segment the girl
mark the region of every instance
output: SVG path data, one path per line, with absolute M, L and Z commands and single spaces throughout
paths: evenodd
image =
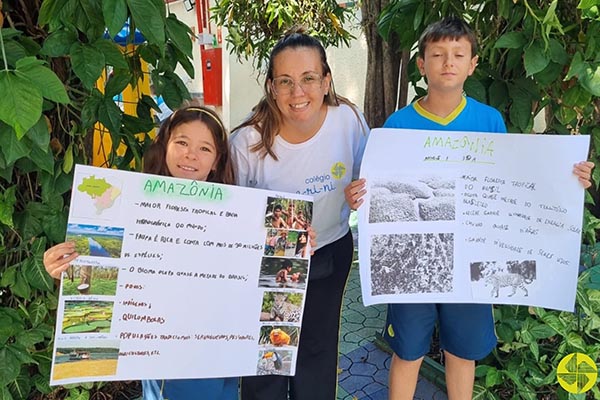
M 320 242 L 311 261 L 296 368 L 295 377 L 273 376 L 246 377 L 242 379 L 242 400 L 288 400 L 332 400 L 336 398 L 337 378 L 338 343 L 342 297 L 352 260 L 353 243 L 348 224 L 349 208 L 344 199 L 344 187 L 357 177 L 368 131 L 367 123 L 352 103 L 335 94 L 331 73 L 324 49 L 319 41 L 297 29 L 285 35 L 273 48 L 264 85 L 265 95 L 255 108 L 249 119 L 237 127 L 231 139 L 232 155 L 239 185 L 314 195 L 314 213 L 311 223 Z
M 206 107 L 191 105 L 177 110 L 163 123 L 155 140 L 144 156 L 143 172 L 154 174 L 203 181 L 230 184 L 234 184 L 234 175 L 228 149 L 227 134 L 217 114 Z M 188 400 L 199 399 L 222 400 L 238 400 L 238 378 L 215 378 L 211 379 L 151 380 L 143 382 L 143 399 L 148 400 Z M 65 242 L 48 249 L 44 254 L 43 260 L 46 270 L 52 277 L 59 279 L 61 275 L 78 255 L 73 242 Z

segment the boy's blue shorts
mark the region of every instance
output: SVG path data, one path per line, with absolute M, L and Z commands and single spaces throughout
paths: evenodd
M 384 337 L 398 357 L 404 360 L 411 361 L 419 359 L 429 352 L 433 331 L 437 320 L 439 324 L 440 348 L 460 358 L 471 360 L 479 360 L 488 355 L 493 349 L 497 342 L 491 305 L 487 304 L 389 304 L 388 308 L 387 321 Z

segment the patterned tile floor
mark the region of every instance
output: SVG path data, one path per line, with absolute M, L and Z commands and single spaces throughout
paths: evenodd
M 386 306 L 380 305 L 365 307 L 362 302 L 358 264 L 356 261 L 352 267 L 346 289 L 342 311 L 342 317 L 339 348 L 340 356 L 339 361 L 338 400 L 388 400 L 388 372 L 391 359 L 390 355 L 375 345 L 376 334 L 381 333 L 385 324 Z M 414 398 L 420 400 L 447 400 L 446 393 L 423 377 L 420 376 Z M 357 237 L 355 214 L 351 218 L 355 242 Z

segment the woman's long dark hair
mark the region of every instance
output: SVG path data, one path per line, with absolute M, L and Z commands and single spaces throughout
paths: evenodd
M 218 115 L 212 110 L 203 106 L 188 103 L 183 107 L 177 110 L 162 124 L 155 140 L 144 155 L 143 172 L 153 174 L 167 176 L 173 176 L 168 169 L 166 161 L 166 153 L 168 144 L 173 130 L 179 125 L 195 121 L 199 121 L 205 124 L 211 133 L 216 147 L 217 157 L 217 161 L 216 168 L 210 172 L 206 180 L 207 182 L 211 182 L 229 184 L 235 184 L 235 178 L 228 145 L 227 133 Z
M 303 27 L 294 27 L 279 40 L 270 53 L 268 68 L 263 87 L 265 95 L 253 109 L 252 116 L 233 129 L 233 131 L 248 126 L 254 127 L 261 134 L 261 141 L 249 149 L 254 152 L 263 151 L 262 157 L 268 155 L 277 160 L 272 148 L 275 138 L 279 133 L 282 123 L 281 113 L 271 93 L 270 83 L 273 78 L 274 60 L 285 49 L 307 48 L 317 50 L 321 63 L 321 73 L 323 77 L 331 74 L 331 69 L 327 61 L 325 49 L 317 39 L 305 33 Z M 355 105 L 349 100 L 336 94 L 332 77 L 330 78 L 330 86 L 324 98 L 324 103 L 328 106 L 337 106 L 341 103 L 349 105 L 361 121 Z

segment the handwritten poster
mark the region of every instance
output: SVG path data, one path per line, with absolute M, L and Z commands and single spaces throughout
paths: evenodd
M 587 159 L 589 136 L 494 134 L 385 129 L 375 129 L 370 136 L 362 164 L 361 175 L 368 181 L 365 202 L 359 209 L 359 251 L 362 292 L 365 304 L 452 302 L 521 304 L 571 311 L 574 307 L 582 226 L 584 190 L 572 172 L 574 163 Z
M 75 242 L 79 256 L 61 280 L 51 379 L 52 385 L 78 382 L 141 379 L 160 379 L 294 374 L 309 267 L 309 245 L 306 227 L 312 218 L 312 199 L 305 196 L 78 165 L 75 171 L 66 240 Z

